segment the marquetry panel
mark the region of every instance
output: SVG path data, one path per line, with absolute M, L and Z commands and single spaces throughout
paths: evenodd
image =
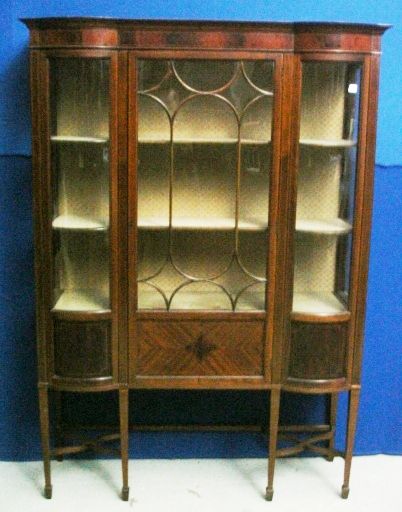
M 139 321 L 137 328 L 137 339 L 129 342 L 138 344 L 137 361 L 137 376 L 261 376 L 263 372 L 263 354 L 264 322 L 260 321 L 241 322 L 215 321 L 202 322 L 192 321 Z

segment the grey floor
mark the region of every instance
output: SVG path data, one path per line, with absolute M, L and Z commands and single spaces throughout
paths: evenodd
M 251 459 L 155 460 L 130 460 L 130 502 L 120 502 L 120 464 L 118 460 L 72 460 L 52 463 L 53 489 L 53 500 L 46 500 L 41 496 L 43 483 L 42 464 L 38 462 L 20 463 L 0 462 L 0 512 L 39 512 L 43 511 L 68 512 L 114 511 L 135 510 L 139 512 L 185 512 L 217 511 L 244 512 L 275 511 L 326 512 L 339 511 L 368 512 L 373 511 L 402 512 L 402 456 L 380 456 L 354 457 L 352 468 L 350 499 L 342 500 L 339 496 L 342 481 L 343 461 L 338 458 L 332 463 L 320 458 L 296 458 L 279 460 L 276 467 L 274 500 L 269 504 L 263 498 L 266 481 L 266 461 L 262 459 Z

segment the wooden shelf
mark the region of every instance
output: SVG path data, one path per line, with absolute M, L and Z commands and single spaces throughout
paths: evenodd
M 322 316 L 326 315 L 330 316 L 345 313 L 347 310 L 342 302 L 331 292 L 309 292 L 301 293 L 295 292 L 293 299 L 293 304 L 292 313 Z
M 219 139 L 207 138 L 196 138 L 186 139 L 180 138 L 182 139 L 173 139 L 173 144 L 202 144 L 209 145 L 232 144 L 237 144 L 239 139 L 235 138 L 223 138 Z M 154 138 L 150 137 L 148 138 L 142 138 L 138 140 L 138 144 L 169 144 L 171 139 Z M 241 144 L 246 145 L 263 145 L 270 144 L 272 140 L 246 139 L 241 139 Z
M 75 136 L 61 135 L 57 135 L 55 136 L 51 136 L 51 141 L 58 143 L 75 143 L 98 144 L 104 144 L 108 143 L 108 138 L 92 137 Z
M 108 225 L 106 221 L 101 221 L 97 219 L 86 218 L 81 216 L 73 215 L 60 215 L 53 220 L 52 225 L 54 229 L 60 230 L 99 231 L 105 231 L 108 229 Z
M 296 219 L 296 231 L 300 233 L 322 234 L 325 235 L 340 235 L 349 233 L 352 229 L 352 225 L 347 222 L 343 220 L 338 218 L 339 219 Z
M 204 230 L 208 231 L 221 230 L 234 230 L 235 226 L 235 222 L 234 219 L 224 218 L 203 218 L 181 217 L 179 218 L 174 218 L 172 228 L 176 230 Z M 155 230 L 168 229 L 169 226 L 167 218 L 157 217 L 145 217 L 139 219 L 138 224 L 139 229 Z M 239 225 L 239 229 L 245 231 L 262 231 L 267 229 L 267 222 L 257 220 L 255 221 L 240 221 Z
M 78 289 L 76 290 L 67 290 L 63 291 L 56 303 L 52 311 L 56 312 L 65 311 L 71 311 L 82 312 L 86 311 L 91 312 L 109 312 L 110 308 L 109 297 L 108 297 L 96 290 L 83 290 Z
M 347 148 L 352 147 L 356 145 L 356 141 L 347 139 L 315 139 L 303 138 L 299 140 L 299 144 L 302 146 L 318 147 L 339 148 Z

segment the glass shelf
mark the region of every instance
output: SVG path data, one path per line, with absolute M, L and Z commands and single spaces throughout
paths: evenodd
M 226 230 L 230 231 L 235 229 L 235 222 L 233 218 L 208 218 L 186 217 L 179 218 L 175 217 L 172 223 L 172 229 L 177 230 L 205 230 L 209 231 L 218 230 Z M 169 227 L 168 219 L 164 217 L 146 217 L 138 220 L 138 225 L 139 229 L 155 230 L 168 229 Z M 260 220 L 262 221 L 239 221 L 239 229 L 243 231 L 261 231 L 266 230 L 268 226 L 266 221 Z
M 103 220 L 93 219 L 75 215 L 60 215 L 53 220 L 52 225 L 54 229 L 63 230 L 74 230 L 105 231 L 108 229 L 108 225 L 107 220 Z
M 51 137 L 51 141 L 58 143 L 76 143 L 97 144 L 106 144 L 109 142 L 107 138 L 95 137 L 76 136 L 66 135 L 55 135 Z
M 75 289 L 73 290 L 64 290 L 61 294 L 52 310 L 53 312 L 70 311 L 78 311 L 82 312 L 86 311 L 95 312 L 109 312 L 109 297 L 104 295 L 97 290 L 91 289 Z
M 197 310 L 232 311 L 231 300 L 222 292 L 198 292 L 180 291 L 173 298 L 170 310 Z M 247 291 L 242 294 L 237 303 L 236 311 L 260 311 L 264 309 L 265 305 L 264 293 L 258 292 Z M 144 310 L 166 309 L 165 303 L 161 294 L 156 291 L 142 291 L 139 297 L 138 308 Z
M 173 140 L 173 144 L 177 145 L 180 144 L 198 144 L 213 145 L 238 144 L 238 138 L 212 138 L 187 138 L 189 139 L 182 138 Z M 152 137 L 151 133 L 149 137 L 143 138 L 139 138 L 138 141 L 139 144 L 170 144 L 170 139 L 166 138 L 166 139 L 156 137 Z M 243 145 L 264 145 L 272 143 L 270 139 L 265 140 L 259 139 L 241 139 L 240 142 Z
M 352 225 L 343 220 L 338 218 L 339 219 L 300 219 L 296 220 L 296 231 L 300 233 L 322 234 L 325 235 L 340 235 L 349 233 L 352 229 Z
M 344 139 L 312 139 L 304 138 L 299 140 L 299 144 L 302 146 L 320 147 L 337 148 L 348 148 L 352 147 L 356 145 L 356 141 L 352 140 Z
M 301 219 L 296 221 L 296 232 L 305 233 L 329 235 L 340 235 L 348 233 L 352 230 L 352 226 L 341 219 Z M 178 230 L 234 230 L 235 226 L 234 219 L 226 218 L 198 218 L 194 217 L 180 218 L 175 217 L 171 229 Z M 138 220 L 138 229 L 155 230 L 163 230 L 169 228 L 168 218 L 163 217 L 146 217 Z M 262 231 L 268 228 L 267 222 L 262 220 L 244 221 L 240 220 L 238 226 L 241 231 Z
M 332 293 L 323 291 L 324 292 L 316 292 L 294 293 L 292 312 L 295 313 L 317 315 L 334 315 L 344 313 L 347 311 L 343 303 Z

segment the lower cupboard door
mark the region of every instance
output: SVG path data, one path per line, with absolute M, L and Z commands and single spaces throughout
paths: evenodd
M 112 377 L 111 334 L 110 321 L 73 321 L 55 320 L 54 325 L 54 371 L 55 377 L 65 380 L 78 379 L 91 380 L 102 379 Z
M 290 350 L 288 364 L 288 380 L 305 381 L 328 381 L 336 379 L 341 379 L 346 377 L 347 355 L 347 343 L 348 323 L 310 323 L 293 321 L 291 328 L 291 333 Z

